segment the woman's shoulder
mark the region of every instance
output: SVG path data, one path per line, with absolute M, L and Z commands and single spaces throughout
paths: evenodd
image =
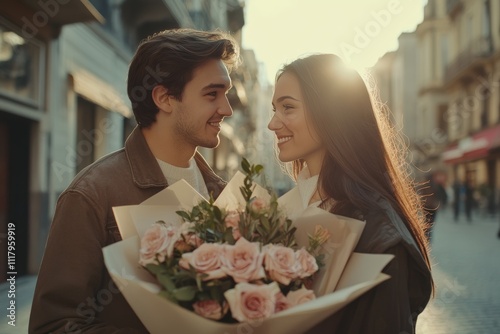
M 366 253 L 385 253 L 390 249 L 397 247 L 403 247 L 411 257 L 417 264 L 422 269 L 428 270 L 423 256 L 415 240 L 400 216 L 387 200 L 381 199 L 377 202 L 381 205 L 378 210 L 373 210 L 365 214 L 363 218 L 366 222 L 366 224 L 355 251 Z

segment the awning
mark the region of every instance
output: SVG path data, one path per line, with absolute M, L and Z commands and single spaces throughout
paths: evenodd
M 75 92 L 107 110 L 118 112 L 128 118 L 132 116 L 132 111 L 125 93 L 121 94 L 112 86 L 89 72 L 84 70 L 79 70 L 71 73 Z
M 500 147 L 500 126 L 496 126 L 482 131 L 472 136 L 461 139 L 458 143 L 447 148 L 441 155 L 443 161 L 452 164 L 462 162 L 475 160 L 486 157 L 492 149 Z

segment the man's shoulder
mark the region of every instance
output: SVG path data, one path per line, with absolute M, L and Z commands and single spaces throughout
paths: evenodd
M 81 170 L 75 177 L 68 187 L 66 191 L 70 191 L 89 192 L 91 189 L 95 191 L 116 183 L 123 180 L 125 175 L 130 174 L 130 169 L 124 149 L 122 148 L 103 157 Z

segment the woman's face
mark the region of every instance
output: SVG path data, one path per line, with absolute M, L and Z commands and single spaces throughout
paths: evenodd
M 279 159 L 284 162 L 288 162 L 303 158 L 309 166 L 313 164 L 320 166 L 324 155 L 324 148 L 311 122 L 308 122 L 308 114 L 298 80 L 294 74 L 284 72 L 276 83 L 272 102 L 274 114 L 268 125 L 269 129 L 276 133 L 279 151 Z

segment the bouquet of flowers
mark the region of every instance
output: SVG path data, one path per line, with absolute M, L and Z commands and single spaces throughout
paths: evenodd
M 140 264 L 155 276 L 162 287 L 161 296 L 206 318 L 230 322 L 234 319 L 240 322 L 262 320 L 276 313 L 315 298 L 314 292 L 306 287 L 322 264 L 323 255 L 321 251 L 329 238 L 329 232 L 320 225 L 316 225 L 314 234 L 309 236 L 309 243 L 307 247 L 298 248 L 295 238 L 296 227 L 292 227 L 292 221 L 279 209 L 277 197 L 273 195 L 269 201 L 252 195 L 255 186 L 253 182 L 263 169 L 262 165 L 252 165 L 244 158 L 241 166 L 246 176 L 240 190 L 244 200 L 244 206 L 235 210 L 227 210 L 214 204 L 214 200 L 203 201 L 188 211 L 176 211 L 184 222 L 179 226 L 171 222 L 159 221 L 149 228 L 141 239 Z
M 304 208 L 297 188 L 278 198 L 254 182 L 264 167 L 243 161 L 242 166 L 244 174 L 239 172 L 231 179 L 217 199 L 204 199 L 184 179 L 172 185 L 138 205 L 114 207 L 113 211 L 123 240 L 103 248 L 104 261 L 111 276 L 134 311 L 150 333 L 163 333 L 167 330 L 172 333 L 277 333 L 304 332 L 389 277 L 380 271 L 393 258 L 389 255 L 359 254 L 352 252 L 364 228 L 364 222 L 335 215 L 315 207 Z

